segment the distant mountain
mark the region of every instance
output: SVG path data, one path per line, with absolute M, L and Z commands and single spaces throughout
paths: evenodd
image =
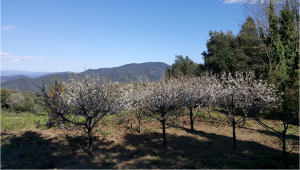
M 11 70 L 1 70 L 1 77 L 4 76 L 11 76 L 24 75 L 31 78 L 35 78 L 49 74 L 53 74 L 55 72 L 31 72 L 27 71 Z
M 146 63 L 137 64 L 135 63 L 129 64 L 117 67 L 109 68 L 89 69 L 84 72 L 76 73 L 79 78 L 83 78 L 87 74 L 91 75 L 92 74 L 108 77 L 109 79 L 120 82 L 125 82 L 136 81 L 138 77 L 143 76 L 143 77 L 147 76 L 150 81 L 156 81 L 160 79 L 164 74 L 167 67 L 171 68 L 173 66 L 160 62 L 148 62 Z M 35 78 L 23 78 L 12 80 L 7 81 L 1 84 L 2 89 L 4 87 L 8 89 L 16 89 L 20 91 L 30 91 L 34 92 L 38 91 L 43 82 L 46 84 L 50 83 L 51 81 L 58 80 L 68 82 L 70 78 L 74 77 L 73 73 L 69 72 L 62 72 L 60 73 L 51 74 Z
M 165 72 L 165 71 L 167 67 L 171 68 L 172 66 L 166 64 L 161 62 L 148 62 L 146 63 L 137 64 L 137 63 L 128 64 L 118 67 L 108 68 L 90 69 L 85 72 L 82 73 L 87 74 L 92 74 L 108 76 L 110 79 L 115 80 L 119 82 L 123 82 L 132 81 L 132 79 L 136 80 L 137 77 L 144 76 L 142 77 L 147 76 L 147 78 L 151 81 L 155 81 L 160 79 Z
M 15 79 L 24 78 L 29 78 L 27 76 L 23 75 L 17 75 L 13 76 L 2 76 L 0 77 L 1 79 L 1 83 L 5 82 L 6 81 Z

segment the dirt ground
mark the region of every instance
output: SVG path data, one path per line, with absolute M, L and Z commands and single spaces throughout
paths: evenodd
M 174 169 L 181 168 L 190 169 L 195 168 L 199 169 L 206 168 L 224 168 L 228 169 L 235 168 L 246 168 L 251 169 L 256 168 L 263 169 L 284 168 L 282 161 L 282 144 L 281 140 L 273 135 L 253 120 L 248 120 L 245 126 L 236 128 L 237 144 L 237 149 L 233 149 L 232 128 L 226 117 L 217 116 L 210 118 L 206 118 L 198 117 L 194 122 L 194 131 L 190 131 L 189 116 L 180 117 L 180 124 L 174 127 L 170 120 L 167 124 L 166 134 L 168 149 L 165 151 L 162 144 L 162 127 L 160 122 L 154 119 L 147 119 L 143 125 L 142 133 L 137 133 L 137 123 L 132 124 L 122 124 L 118 125 L 114 120 L 104 120 L 100 122 L 99 127 L 95 128 L 93 136 L 93 151 L 92 155 L 88 155 L 87 148 L 88 140 L 83 130 L 71 131 L 64 129 L 53 128 L 41 130 L 42 129 L 26 129 L 17 132 L 13 131 L 1 132 L 1 168 L 15 168 L 38 169 L 49 168 L 54 169 L 109 168 L 123 169 L 152 168 L 167 168 Z M 288 154 L 290 168 L 299 168 L 299 146 Z M 294 126 L 298 129 L 294 129 L 287 135 L 288 151 L 293 147 L 292 141 L 299 141 L 299 126 Z M 280 126 L 279 121 L 269 120 L 264 120 L 271 125 Z

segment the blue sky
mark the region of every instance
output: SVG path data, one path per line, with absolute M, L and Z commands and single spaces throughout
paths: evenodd
M 174 61 L 176 55 L 188 56 L 197 63 L 204 63 L 201 54 L 206 48 L 206 43 L 209 38 L 209 30 L 225 31 L 232 30 L 234 34 L 238 34 L 240 21 L 244 21 L 245 17 L 239 0 L 86 0 L 1 0 L 1 70 L 18 70 L 39 72 L 43 71 L 52 72 L 70 71 L 81 72 L 85 69 L 91 69 L 115 67 L 131 63 L 158 62 L 164 62 L 171 65 Z

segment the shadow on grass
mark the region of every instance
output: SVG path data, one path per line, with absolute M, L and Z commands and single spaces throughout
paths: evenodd
M 273 133 L 267 130 L 256 130 L 251 128 L 245 127 L 238 127 L 240 128 L 247 129 L 252 131 L 256 131 L 262 133 L 266 135 L 273 136 L 275 136 Z M 287 136 L 286 134 L 286 139 L 289 139 L 299 141 L 299 137 L 295 135 L 288 134 Z M 275 133 L 279 135 L 281 134 L 277 133 Z
M 75 137 L 65 136 L 64 138 L 60 137 L 55 137 L 50 139 L 46 139 L 40 134 L 32 131 L 28 131 L 20 136 L 10 135 L 6 132 L 7 137 L 1 139 L 1 168 L 6 169 L 32 169 L 65 168 L 76 164 L 80 169 L 81 163 L 85 164 L 86 160 L 89 159 L 87 154 L 79 155 L 77 153 L 78 151 L 82 151 L 82 153 L 88 153 L 85 147 L 87 143 L 87 139 L 83 137 Z M 106 143 L 99 141 L 102 145 L 109 145 L 109 143 Z M 93 164 L 90 164 L 90 167 L 93 168 Z
M 195 168 L 199 169 L 204 168 L 228 168 L 226 169 L 235 168 L 284 168 L 284 164 L 282 162 L 282 152 L 255 142 L 243 141 L 237 140 L 238 149 L 233 150 L 232 138 L 225 136 L 208 133 L 201 131 L 195 131 L 191 133 L 196 136 L 193 137 L 189 136 L 180 136 L 167 134 L 168 150 L 166 153 L 162 146 L 162 137 L 161 133 L 154 133 L 146 135 L 136 134 L 128 134 L 123 138 L 125 139 L 124 143 L 127 147 L 127 149 L 123 147 L 119 148 L 119 154 L 112 156 L 108 153 L 105 154 L 108 158 L 117 162 L 111 162 L 113 168 L 115 168 L 121 161 L 123 166 L 117 166 L 120 168 L 129 168 L 133 169 L 140 168 L 169 168 L 173 169 L 178 168 L 186 168 L 188 169 Z M 289 154 L 290 162 L 293 166 L 291 167 L 299 167 L 299 154 Z M 183 130 L 190 132 L 187 128 Z M 105 168 L 103 165 L 98 168 Z M 200 138 L 204 138 L 206 140 L 201 140 Z
M 168 152 L 164 151 L 162 144 L 162 134 L 157 132 L 144 134 L 128 133 L 123 135 L 123 141 L 114 141 L 95 137 L 93 148 L 93 155 L 88 155 L 85 149 L 87 142 L 87 138 L 78 136 L 74 137 L 68 136 L 60 140 L 56 137 L 50 139 L 46 139 L 36 132 L 27 132 L 18 137 L 13 135 L 1 139 L 1 168 L 16 168 L 37 169 L 50 168 L 74 168 L 78 169 L 83 168 L 87 169 L 92 168 L 121 168 L 123 169 L 128 168 L 132 169 L 143 168 L 189 168 L 250 168 L 284 168 L 280 161 L 280 151 L 268 147 L 255 142 L 243 141 L 237 140 L 237 149 L 234 150 L 232 144 L 232 138 L 225 136 L 199 131 L 190 132 L 188 129 L 182 129 L 192 134 L 184 136 L 167 134 Z M 299 167 L 299 154 L 289 154 L 294 167 Z

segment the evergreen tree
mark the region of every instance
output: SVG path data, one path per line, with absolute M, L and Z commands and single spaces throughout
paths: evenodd
M 166 73 L 166 74 L 168 77 L 172 77 L 185 76 L 192 75 L 196 74 L 198 68 L 198 64 L 194 62 L 187 56 L 185 58 L 181 55 L 176 55 L 175 58 L 175 63 L 172 64 L 172 68 L 171 69 L 167 68 Z
M 261 60 L 258 54 L 260 43 L 258 35 L 258 31 L 255 24 L 254 19 L 250 16 L 249 15 L 245 22 L 242 26 L 237 37 L 238 44 L 238 48 L 235 49 L 235 53 L 238 61 L 237 66 L 239 68 L 249 68 L 256 69 L 260 68 Z
M 268 73 L 269 81 L 277 85 L 280 91 L 284 91 L 288 88 L 292 87 L 297 81 L 297 71 L 299 67 L 299 58 L 298 60 L 299 52 L 299 31 L 297 31 L 297 24 L 295 24 L 299 18 L 298 12 L 290 9 L 287 2 L 284 9 L 280 11 L 280 17 L 277 17 L 274 12 L 274 8 L 271 2 L 269 8 L 270 9 L 269 20 L 269 30 L 265 44 L 269 47 L 269 59 L 270 64 Z
M 209 34 L 210 38 L 207 43 L 206 45 L 208 50 L 203 52 L 202 54 L 204 59 L 204 67 L 208 69 L 213 70 L 214 73 L 219 73 L 225 71 L 227 71 L 226 72 L 235 70 L 236 64 L 236 59 L 234 58 L 234 54 L 232 49 L 230 49 L 234 46 L 233 41 L 235 37 L 234 36 L 230 31 L 225 34 L 224 32 L 220 31 L 221 32 L 213 31 L 215 32 L 210 31 Z
M 286 79 L 284 84 L 288 86 L 290 86 L 295 83 L 295 72 L 297 68 L 297 58 L 299 62 L 299 31 L 297 35 L 297 32 L 294 26 L 295 24 L 295 15 L 293 15 L 293 11 L 289 9 L 288 3 L 287 3 L 285 8 L 281 11 L 281 17 L 279 20 L 280 27 L 279 31 L 282 47 L 282 49 L 281 54 L 285 56 L 281 57 L 284 58 L 285 62 Z

